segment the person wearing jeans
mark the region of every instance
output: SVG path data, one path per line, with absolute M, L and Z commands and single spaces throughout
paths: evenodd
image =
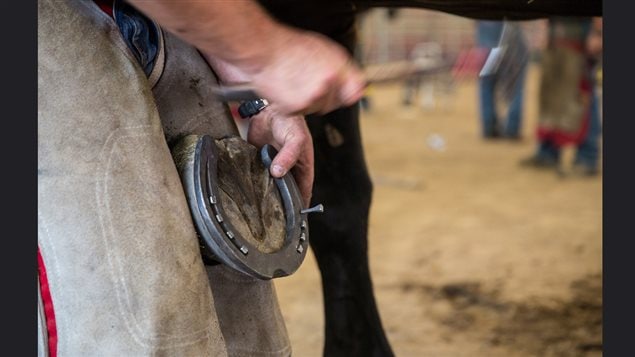
M 484 75 L 479 78 L 479 92 L 480 116 L 482 128 L 482 136 L 485 138 L 503 137 L 516 139 L 520 137 L 522 114 L 525 75 L 526 69 L 526 65 L 522 64 L 519 70 L 519 77 L 513 88 L 513 93 L 506 114 L 504 122 L 502 122 L 497 111 L 497 104 L 496 91 L 501 82 L 501 73 L 497 71 Z M 477 45 L 482 48 L 490 50 L 498 46 L 503 30 L 504 22 L 500 21 L 478 21 L 477 26 Z

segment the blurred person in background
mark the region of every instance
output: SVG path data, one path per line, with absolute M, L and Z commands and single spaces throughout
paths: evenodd
M 506 111 L 505 120 L 502 122 L 498 113 L 502 98 L 496 93 L 504 86 L 506 78 L 502 77 L 510 74 L 496 70 L 479 76 L 479 90 L 480 118 L 482 126 L 482 136 L 487 139 L 502 137 L 512 139 L 520 139 L 524 86 L 527 63 L 527 58 L 514 58 L 514 71 L 513 75 L 517 76 L 511 88 L 502 88 L 502 90 L 510 90 L 510 93 L 505 93 L 506 97 L 510 98 Z M 502 21 L 477 21 L 477 46 L 484 51 L 489 51 L 501 45 L 501 39 L 506 23 Z M 524 38 L 519 31 L 516 41 L 523 42 L 512 44 L 516 47 L 524 46 Z M 502 56 L 507 55 L 503 52 Z
M 599 140 L 601 129 L 598 98 L 595 87 L 594 68 L 600 56 L 602 47 L 601 34 L 601 23 L 588 18 L 568 18 L 554 17 L 549 19 L 547 47 L 542 56 L 542 72 L 540 86 L 538 130 L 537 131 L 538 143 L 535 153 L 530 157 L 521 161 L 521 165 L 531 167 L 556 169 L 559 174 L 564 174 L 561 158 L 562 148 L 567 145 L 576 145 L 576 151 L 572 173 L 590 176 L 598 174 L 599 156 Z

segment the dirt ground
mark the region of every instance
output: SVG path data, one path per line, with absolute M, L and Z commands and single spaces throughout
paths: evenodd
M 364 112 L 361 121 L 367 163 L 374 183 L 369 232 L 369 253 L 377 302 L 387 336 L 397 356 L 598 356 L 602 354 L 601 272 L 602 244 L 602 177 L 560 177 L 553 172 L 519 167 L 518 161 L 532 153 L 535 145 L 534 132 L 537 113 L 538 68 L 531 67 L 526 87 L 522 141 L 484 141 L 479 135 L 476 81 L 458 83 L 453 94 L 437 95 L 437 107 L 425 109 L 417 103 L 409 108 L 401 105 L 401 86 L 394 84 L 371 88 L 372 110 Z M 276 280 L 276 286 L 295 356 L 309 357 L 322 355 L 324 321 L 319 271 L 311 253 L 293 276 Z M 570 161 L 574 149 L 567 149 L 564 158 Z

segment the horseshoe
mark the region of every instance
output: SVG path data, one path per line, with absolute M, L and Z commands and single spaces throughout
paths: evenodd
M 213 138 L 207 135 L 190 135 L 181 139 L 172 151 L 175 159 L 198 236 L 204 260 L 222 263 L 238 271 L 258 279 L 266 280 L 290 275 L 296 271 L 306 256 L 309 242 L 309 230 L 306 214 L 313 212 L 323 212 L 321 204 L 311 209 L 302 209 L 302 198 L 291 172 L 280 178 L 273 179 L 280 194 L 284 209 L 286 235 L 281 248 L 271 253 L 263 253 L 241 236 L 225 213 L 220 197 L 218 178 L 218 161 L 219 155 Z M 265 145 L 260 151 L 260 158 L 267 170 L 278 151 L 271 145 Z

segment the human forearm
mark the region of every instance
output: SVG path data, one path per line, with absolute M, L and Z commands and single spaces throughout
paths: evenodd
M 185 0 L 181 1 L 167 0 L 128 0 L 131 4 L 159 23 L 165 29 L 175 34 L 208 55 L 212 55 L 224 61 L 238 65 L 245 69 L 260 70 L 260 66 L 266 64 L 271 55 L 270 49 L 277 46 L 276 42 L 281 40 L 288 29 L 274 20 L 258 3 L 252 0 L 211 0 L 203 1 Z
M 345 105 L 351 105 L 361 97 L 364 81 L 361 71 L 353 62 L 346 50 L 327 37 L 281 24 L 268 15 L 254 0 L 211 0 L 203 1 L 185 0 L 181 1 L 167 0 L 128 0 L 137 8 L 156 21 L 165 29 L 175 34 L 199 49 L 208 60 L 223 81 L 239 81 L 250 82 L 260 96 L 269 100 L 280 114 L 291 115 L 330 111 Z

